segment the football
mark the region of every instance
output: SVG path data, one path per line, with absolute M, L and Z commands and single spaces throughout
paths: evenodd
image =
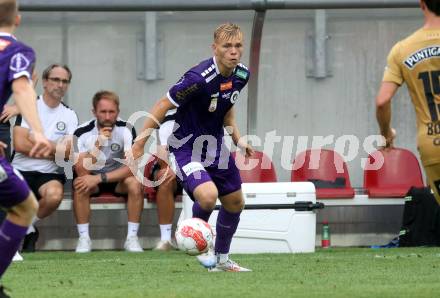
M 198 255 L 207 252 L 213 245 L 213 234 L 211 226 L 206 222 L 201 219 L 197 218 L 191 218 L 182 221 L 178 226 L 175 234 L 177 245 L 180 250 L 185 252 L 190 255 Z

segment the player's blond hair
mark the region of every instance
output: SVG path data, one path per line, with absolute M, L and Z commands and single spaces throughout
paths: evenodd
M 18 13 L 18 8 L 17 1 L 15 0 L 0 0 L 0 27 L 9 27 L 13 25 L 14 25 L 15 18 Z
M 219 26 L 214 32 L 214 42 L 218 42 L 220 40 L 228 40 L 232 38 L 237 37 L 241 38 L 243 34 L 239 26 L 235 24 L 231 23 L 228 22 Z

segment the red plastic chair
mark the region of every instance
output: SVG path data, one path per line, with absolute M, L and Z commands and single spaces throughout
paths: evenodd
M 240 172 L 240 175 L 243 183 L 273 182 L 277 182 L 277 178 L 274 166 L 272 162 L 269 157 L 262 152 L 258 151 L 255 151 L 254 155 L 249 158 L 247 158 L 241 153 L 232 152 L 232 156 L 235 160 L 237 166 Z
M 152 155 L 145 166 L 144 171 L 144 177 L 150 180 L 151 180 L 152 177 L 151 177 L 154 165 L 156 164 L 158 158 L 156 156 Z M 155 188 L 148 185 L 144 185 L 144 195 L 148 202 L 156 202 L 156 190 Z
M 156 203 L 157 199 L 157 190 L 156 188 L 151 186 L 152 185 L 144 185 L 144 195 L 148 202 Z M 144 173 L 144 177 L 145 177 L 151 181 L 152 181 L 152 172 L 155 165 L 157 161 L 158 157 L 153 155 L 150 158 L 145 166 Z M 179 188 L 175 196 L 175 201 L 178 202 L 182 202 L 182 189 Z
M 300 153 L 296 156 L 291 174 L 291 180 L 292 182 L 316 180 L 329 181 L 335 181 L 337 178 L 341 177 L 345 179 L 345 184 L 343 188 L 317 188 L 316 191 L 317 198 L 353 198 L 355 193 L 353 188 L 351 186 L 348 170 L 345 162 L 337 152 L 327 149 L 309 149 Z
M 409 190 L 412 186 L 419 187 L 423 187 L 424 185 L 421 170 L 417 158 L 411 151 L 401 148 L 394 148 L 389 150 L 382 150 L 376 151 L 370 154 L 364 170 L 364 186 L 370 198 L 405 197 Z M 381 161 L 384 161 L 381 167 Z

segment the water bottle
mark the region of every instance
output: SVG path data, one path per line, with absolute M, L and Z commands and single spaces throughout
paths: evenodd
M 322 224 L 322 235 L 321 244 L 322 248 L 330 248 L 330 231 L 328 223 L 328 221 L 324 221 Z

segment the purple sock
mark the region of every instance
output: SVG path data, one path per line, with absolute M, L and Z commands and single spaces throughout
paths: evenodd
M 19 247 L 21 241 L 24 237 L 28 228 L 21 226 L 12 223 L 6 219 L 0 227 L 0 278 L 11 263 L 13 257 L 17 251 Z
M 235 233 L 239 223 L 241 211 L 237 213 L 233 213 L 229 212 L 222 207 L 221 206 L 218 216 L 216 226 L 216 231 L 217 233 L 215 245 L 215 254 L 219 253 L 224 254 L 229 253 L 230 247 L 232 240 L 233 236 Z
M 198 202 L 194 202 L 192 209 L 193 217 L 202 219 L 203 220 L 207 222 L 208 222 L 210 216 L 212 212 L 212 209 L 211 211 L 207 211 L 203 209 L 202 208 Z

